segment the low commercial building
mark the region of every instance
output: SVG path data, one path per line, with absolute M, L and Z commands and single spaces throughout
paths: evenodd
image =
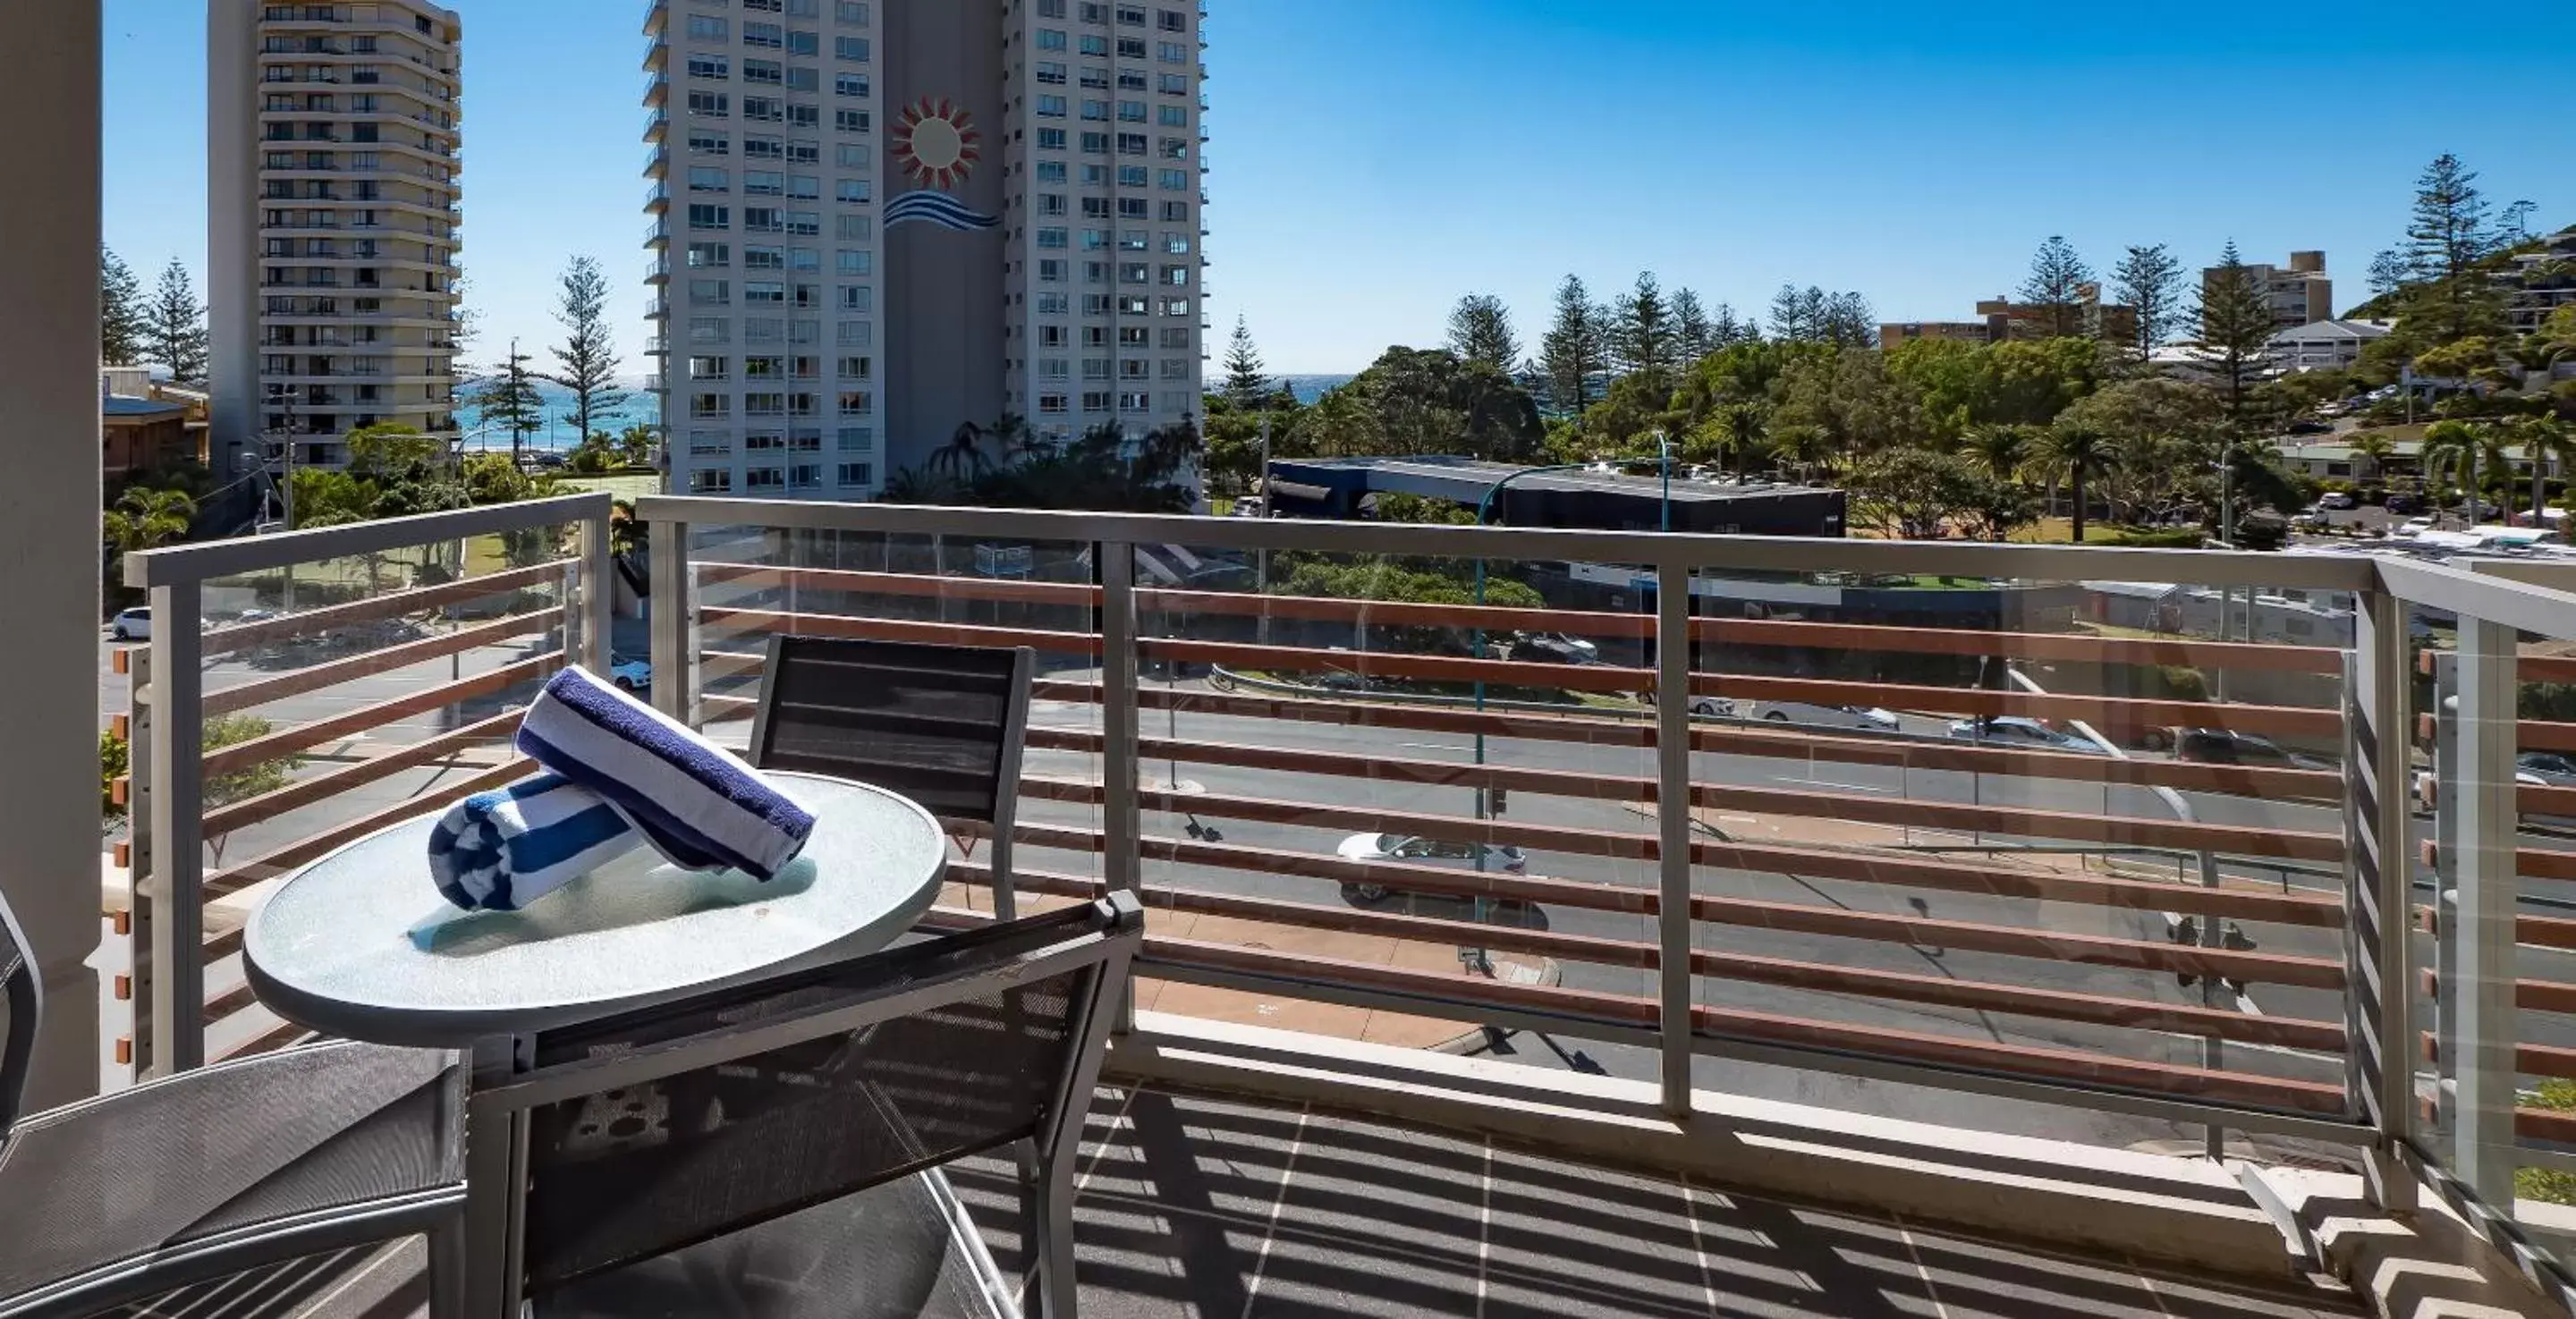
M 102 397 L 103 473 L 110 480 L 168 468 L 182 462 L 203 461 L 202 430 L 190 428 L 188 407 L 183 403 L 110 394 Z
M 1669 519 L 1666 482 L 1650 474 L 1561 471 L 1516 477 L 1496 496 L 1491 522 L 1517 527 L 1838 537 L 1845 535 L 1846 494 L 1839 490 L 1771 482 L 1732 483 L 1677 478 L 1669 483 Z M 1526 468 L 1453 456 L 1272 460 L 1266 484 L 1275 514 L 1352 520 L 1372 512 L 1377 495 L 1404 494 L 1440 499 L 1474 509 L 1499 482 Z

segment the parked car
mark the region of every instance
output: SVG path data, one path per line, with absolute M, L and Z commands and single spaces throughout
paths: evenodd
M 2335 428 L 2326 422 L 2302 420 L 2289 425 L 2287 433 L 2293 435 L 2311 435 L 2331 433 Z
M 1516 632 L 1512 640 L 1512 659 L 1573 664 L 1597 663 L 1599 658 L 1598 646 L 1593 642 L 1558 632 Z
M 114 638 L 121 641 L 150 639 L 151 609 L 146 605 L 123 610 L 111 620 L 109 631 Z
M 1851 706 L 1834 706 L 1792 701 L 1788 702 L 1758 702 L 1747 707 L 1746 717 L 1769 723 L 1793 724 L 1864 731 L 1895 732 L 1899 726 L 1895 715 L 1886 709 Z
M 2392 536 L 2400 538 L 2415 538 L 2434 528 L 2436 524 L 2435 518 L 2417 515 L 2390 532 Z
M 1953 721 L 1947 729 L 1951 738 L 2007 747 L 2101 754 L 2102 748 L 2089 739 L 2055 729 L 2038 720 L 2022 716 L 1991 716 Z
M 1688 708 L 1690 715 L 1704 717 L 1735 717 L 1738 712 L 1737 704 L 1728 698 L 1700 695 L 1691 698 Z M 1658 698 L 1654 688 L 1650 687 L 1639 693 L 1640 702 L 1649 707 L 1656 706 Z
M 2383 506 L 2389 514 L 2410 516 L 2420 513 L 2424 507 L 2422 497 L 2413 494 L 2392 492 L 2385 496 Z
M 649 661 L 628 657 L 612 655 L 610 677 L 616 687 L 631 694 L 648 693 L 652 685 L 652 669 Z
M 2174 741 L 2176 759 L 2198 763 L 2280 768 L 2322 768 L 2319 762 L 2289 752 L 2267 738 L 2222 729 L 2187 728 L 2177 730 Z
M 2345 492 L 2327 492 L 2317 501 L 2321 508 L 2334 511 L 2347 511 L 2359 507 L 2359 502 L 2352 494 Z
M 1499 873 L 1525 874 L 1526 855 L 1517 847 L 1482 844 L 1483 866 L 1476 865 L 1480 845 L 1389 833 L 1350 835 L 1336 849 L 1343 860 L 1358 862 L 1396 862 Z M 1346 894 L 1363 903 L 1377 903 L 1387 898 L 1393 890 L 1382 884 L 1364 882 L 1344 886 Z
M 2517 757 L 2516 782 L 2529 786 L 2576 787 L 2576 758 L 2552 752 L 2524 752 Z

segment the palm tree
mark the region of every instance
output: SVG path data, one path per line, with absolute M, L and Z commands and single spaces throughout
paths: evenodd
M 125 491 L 115 507 L 103 514 L 103 531 L 121 554 L 151 550 L 188 531 L 196 511 L 195 501 L 182 490 L 135 487 Z
M 1767 454 L 1772 451 L 1764 433 L 1767 419 L 1767 409 L 1760 403 L 1741 401 L 1726 406 L 1719 417 L 1738 480 L 1743 480 L 1749 473 L 1752 458 L 1758 453 Z
M 979 447 L 986 431 L 977 424 L 969 420 L 960 424 L 949 442 L 931 453 L 925 464 L 930 473 L 942 476 L 961 484 L 983 474 L 990 467 L 990 461 Z
M 2503 439 L 2494 428 L 2481 423 L 2456 419 L 2445 419 L 2434 423 L 2426 429 L 2421 454 L 2422 466 L 2428 482 L 2438 482 L 2458 473 L 2465 488 L 2464 506 L 2466 525 L 2476 526 L 2481 471 L 2504 470 L 2510 462 Z
M 2373 478 L 2386 481 L 2390 457 L 2394 456 L 2396 444 L 2386 433 L 2378 431 L 2361 431 L 2353 437 L 2349 446 L 2355 457 L 2368 460 Z
M 2071 498 L 2071 542 L 2081 547 L 2085 538 L 2089 482 L 2096 477 L 2108 475 L 2112 466 L 2114 445 L 2110 436 L 2096 429 L 2080 425 L 2062 425 L 2048 431 L 2043 438 L 2037 458 L 2053 481 L 2062 477 L 2069 482 Z
M 2034 437 L 2031 428 L 2010 424 L 1989 424 L 1973 428 L 1962 438 L 1961 451 L 1996 480 L 2008 482 L 2018 479 L 2035 455 Z
M 1797 468 L 1801 480 L 1810 480 L 1818 469 L 1829 466 L 1836 453 L 1832 436 L 1822 427 L 1804 422 L 1770 427 L 1766 433 L 1773 452 Z
M 2544 526 L 2543 515 L 2547 508 L 2547 476 L 2553 465 L 2563 474 L 2576 456 L 2576 435 L 2565 422 L 2549 416 L 2533 416 L 2519 419 L 2514 426 L 2515 437 L 2532 469 L 2533 526 Z

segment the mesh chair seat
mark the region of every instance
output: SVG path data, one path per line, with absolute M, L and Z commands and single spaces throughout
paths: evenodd
M 734 1233 L 545 1292 L 534 1304 L 536 1319 L 1015 1319 L 997 1292 L 998 1278 L 936 1169 L 880 1185 Z
M 1026 1141 L 1045 1171 L 1054 1257 L 1041 1270 L 1051 1317 L 1070 1309 L 1070 1163 L 1119 984 L 1142 928 L 1142 910 L 1124 893 L 1112 899 L 992 926 L 537 1036 L 527 1072 L 475 1096 L 474 1138 L 502 1140 L 513 1115 L 524 1114 L 524 1167 L 508 1183 L 526 1188 L 514 1238 L 477 1240 L 477 1253 L 517 1263 L 505 1286 L 551 1315 L 722 1314 L 784 1319 L 851 1314 L 986 1314 L 990 1266 L 935 1168 L 960 1157 Z
M 0 1314 L 12 1313 L 13 1301 L 79 1281 L 130 1277 L 167 1286 L 236 1272 L 244 1245 L 272 1232 L 281 1247 L 263 1256 L 268 1263 L 333 1248 L 350 1232 L 334 1215 L 373 1206 L 420 1212 L 388 1215 L 383 1233 L 356 1232 L 353 1239 L 379 1241 L 420 1233 L 426 1220 L 451 1211 L 463 1179 L 464 1072 L 453 1054 L 338 1042 L 286 1051 L 192 1072 L 21 1120 L 0 1148 L 0 1197 L 11 1226 L 0 1238 Z

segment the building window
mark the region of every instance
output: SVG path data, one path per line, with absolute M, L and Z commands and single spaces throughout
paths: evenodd
M 685 68 L 687 76 L 700 79 L 721 80 L 729 78 L 729 57 L 715 54 L 693 53 L 687 57 Z
M 866 25 L 869 21 L 869 6 L 862 0 L 837 0 L 835 7 L 835 22 L 848 25 Z
M 1079 83 L 1083 88 L 1106 90 L 1111 86 L 1110 74 L 1106 68 L 1095 66 L 1085 66 L 1081 71 Z
M 1146 21 L 1145 7 L 1141 5 L 1118 4 L 1116 8 L 1116 20 L 1118 24 L 1130 26 L 1143 26 Z
M 838 215 L 836 219 L 837 238 L 844 242 L 864 241 L 870 238 L 872 233 L 872 218 L 864 215 Z
M 702 204 L 691 204 L 688 208 L 688 224 L 693 229 L 724 229 L 729 227 L 730 208 L 724 205 Z
M 1146 122 L 1147 114 L 1145 102 L 1121 100 L 1117 104 L 1117 121 L 1140 123 Z
M 1181 43 L 1161 42 L 1157 44 L 1156 58 L 1161 62 L 1178 64 L 1188 63 L 1190 58 L 1188 48 Z M 1138 42 L 1137 57 L 1142 57 L 1142 42 Z
M 1060 193 L 1043 193 L 1038 195 L 1036 209 L 1041 216 L 1060 217 L 1067 214 L 1068 207 L 1065 195 Z
M 838 414 L 842 416 L 863 416 L 873 412 L 873 391 L 861 390 L 846 390 L 839 392 L 837 399 Z
M 837 363 L 837 374 L 840 379 L 865 381 L 872 379 L 872 358 L 867 356 L 841 356 Z
M 792 198 L 807 200 L 820 200 L 820 179 L 814 176 L 800 175 L 789 175 L 787 179 L 786 195 Z
M 1067 131 L 1060 128 L 1042 128 L 1036 130 L 1036 142 L 1038 149 L 1060 151 L 1065 150 L 1067 143 Z
M 1066 183 L 1066 170 L 1065 163 L 1061 161 L 1039 161 L 1036 167 L 1036 177 L 1039 183 L 1060 185 Z
M 694 41 L 706 41 L 721 42 L 729 39 L 729 20 L 722 17 L 694 14 L 688 17 L 686 30 L 689 38 Z
M 773 281 L 747 281 L 743 284 L 745 301 L 752 304 L 777 304 L 786 301 L 786 287 L 784 283 Z
M 1191 219 L 1188 201 L 1167 200 L 1162 203 L 1162 220 L 1167 223 L 1186 223 Z
M 687 108 L 689 113 L 696 116 L 715 118 L 730 117 L 730 96 L 724 93 L 692 91 L 687 96 Z
M 1086 413 L 1105 413 L 1110 410 L 1111 396 L 1107 391 L 1085 391 L 1082 395 L 1082 410 Z
M 1190 347 L 1190 331 L 1184 327 L 1163 327 L 1160 332 L 1159 344 L 1163 349 L 1185 349 Z
M 1039 346 L 1047 348 L 1060 348 L 1065 346 L 1067 341 L 1067 331 L 1063 325 L 1044 324 L 1037 327 Z
M 1148 250 L 1149 240 L 1145 230 L 1121 230 L 1118 242 L 1119 250 L 1142 252 Z
M 1157 119 L 1159 124 L 1166 127 L 1187 128 L 1189 121 L 1188 109 L 1184 106 L 1165 104 L 1158 107 Z
M 864 462 L 845 462 L 838 464 L 838 484 L 845 488 L 867 487 L 873 485 L 872 464 Z
M 845 276 L 867 276 L 872 274 L 872 253 L 862 250 L 844 250 L 836 251 L 836 273 Z
M 1049 227 L 1037 229 L 1036 242 L 1039 248 L 1064 249 L 1067 245 L 1067 229 Z
M 1171 160 L 1187 160 L 1191 154 L 1188 139 L 1173 137 L 1158 138 L 1157 146 L 1158 154 L 1161 158 Z
M 1047 50 L 1065 50 L 1067 45 L 1067 36 L 1064 31 L 1056 29 L 1038 29 L 1035 38 L 1036 49 Z
M 1117 149 L 1119 154 L 1141 156 L 1148 154 L 1148 141 L 1145 134 L 1119 133 L 1117 140 Z
M 781 159 L 784 155 L 783 140 L 777 137 L 766 135 L 746 135 L 743 141 L 744 157 L 759 159 Z
M 1037 263 L 1038 277 L 1041 282 L 1060 283 L 1066 280 L 1065 262 L 1059 258 L 1045 258 Z
M 1086 154 L 1104 155 L 1108 153 L 1109 135 L 1104 132 L 1084 132 L 1081 136 L 1081 149 Z
M 1054 85 L 1063 85 L 1066 81 L 1066 67 L 1062 62 L 1042 61 L 1034 64 L 1034 78 L 1039 84 Z
M 1107 230 L 1088 228 L 1083 231 L 1082 248 L 1087 251 L 1105 250 L 1108 242 Z
M 1061 415 L 1068 412 L 1068 395 L 1061 393 L 1041 393 L 1038 397 L 1038 411 L 1043 415 Z
M 1118 185 L 1122 188 L 1145 188 L 1148 183 L 1148 167 L 1140 165 L 1120 165 L 1117 172 Z M 1143 199 L 1135 199 L 1140 207 Z
M 732 491 L 732 474 L 728 469 L 694 470 L 690 474 L 690 489 L 693 494 L 723 494 Z
M 867 62 L 870 57 L 870 44 L 868 38 L 849 36 L 836 36 L 834 42 L 835 58 L 850 62 Z
M 1109 41 L 1105 36 L 1085 34 L 1079 37 L 1079 52 L 1087 56 L 1106 56 L 1109 52 Z
M 1106 101 L 1085 98 L 1082 102 L 1081 116 L 1085 121 L 1106 122 L 1110 116 L 1110 104 Z
M 1159 93 L 1169 95 L 1187 95 L 1189 91 L 1187 75 L 1181 74 L 1163 73 L 1157 75 L 1157 89 Z
M 1043 94 L 1036 97 L 1036 112 L 1040 117 L 1061 118 L 1067 114 L 1066 98 L 1061 95 Z
M 693 430 L 689 435 L 688 451 L 691 457 L 726 457 L 731 455 L 733 448 L 731 435 L 725 431 Z
M 845 204 L 863 204 L 872 200 L 872 186 L 869 180 L 844 178 L 836 181 L 836 200 Z
M 782 196 L 786 189 L 785 175 L 777 172 L 747 170 L 743 176 L 743 190 L 747 195 Z
M 762 22 L 745 22 L 742 31 L 742 41 L 745 46 L 765 48 L 780 48 L 785 38 L 780 24 Z
M 695 317 L 690 321 L 689 340 L 692 344 L 721 344 L 730 339 L 730 320 L 725 317 Z
M 1149 299 L 1141 295 L 1122 295 L 1116 299 L 1116 308 L 1119 315 L 1126 316 L 1144 316 L 1150 313 Z
M 1160 314 L 1167 316 L 1185 317 L 1191 314 L 1191 300 L 1187 298 L 1168 297 L 1161 300 L 1159 306 Z
M 784 81 L 784 66 L 775 61 L 758 59 L 745 59 L 742 70 L 743 80 L 749 83 L 769 85 L 781 85 Z
M 784 485 L 784 476 L 782 468 L 774 466 L 748 468 L 745 473 L 745 485 L 748 490 L 756 491 L 781 489 Z
M 867 321 L 843 321 L 838 324 L 836 342 L 842 347 L 864 347 L 873 345 L 873 324 Z
M 730 265 L 730 245 L 723 243 L 692 243 L 687 246 L 686 263 L 691 268 L 720 268 Z
M 859 73 L 841 73 L 835 75 L 835 94 L 842 97 L 864 98 L 869 95 L 870 89 L 868 75 Z
M 1158 28 L 1163 31 L 1172 32 L 1187 32 L 1187 15 L 1182 11 L 1167 9 L 1157 10 Z
M 788 53 L 793 56 L 814 57 L 819 55 L 820 43 L 819 34 L 809 31 L 790 31 L 788 35 Z M 811 80 L 815 72 L 809 69 L 790 69 L 790 86 L 795 85 L 797 73 L 802 72 Z M 809 80 L 808 89 L 812 85 Z
M 688 149 L 694 154 L 701 154 L 722 156 L 730 154 L 730 138 L 728 134 L 714 132 L 692 131 L 688 138 Z
M 820 110 L 815 106 L 790 103 L 786 108 L 786 121 L 793 127 L 815 128 L 820 124 Z
M 696 393 L 691 396 L 691 417 L 703 419 L 720 419 L 730 416 L 730 396 L 719 393 Z
M 688 372 L 690 381 L 725 381 L 730 379 L 729 365 L 731 359 L 721 356 L 691 356 L 688 360 Z
M 817 70 L 811 68 L 790 66 L 786 71 L 786 85 L 789 91 L 817 92 L 819 88 L 819 75 Z

